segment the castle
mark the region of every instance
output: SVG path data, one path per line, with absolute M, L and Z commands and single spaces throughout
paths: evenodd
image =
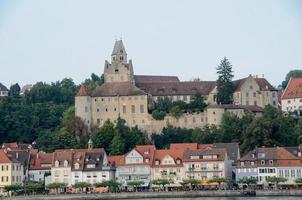
M 134 75 L 134 73 L 132 61 L 127 59 L 127 54 L 122 39 L 115 42 L 113 51 L 111 55 L 111 63 L 106 60 L 104 68 L 104 84 L 100 85 L 90 94 L 88 94 L 83 84 L 75 98 L 75 112 L 76 116 L 80 117 L 88 127 L 97 126 L 101 126 L 108 120 L 115 122 L 119 116 L 125 120 L 129 127 L 137 126 L 148 133 L 160 133 L 164 127 L 170 124 L 177 127 L 188 128 L 202 127 L 207 124 L 212 124 L 219 125 L 222 119 L 223 113 L 230 112 L 242 118 L 245 112 L 250 112 L 256 115 L 261 115 L 263 108 L 267 105 L 278 106 L 278 90 L 271 85 L 265 78 L 260 78 L 251 76 L 234 81 L 234 91 L 233 96 L 234 104 L 228 105 L 218 105 L 216 102 L 217 89 L 216 88 L 216 81 L 181 81 L 175 76 L 162 76 Z M 163 97 L 167 97 L 174 101 L 180 100 L 189 103 L 193 95 L 198 93 L 203 95 L 208 106 L 204 112 L 184 113 L 179 119 L 167 114 L 163 120 L 155 120 L 148 111 L 149 105 Z

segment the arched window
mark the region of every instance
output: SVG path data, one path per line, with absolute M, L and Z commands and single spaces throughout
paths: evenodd
M 59 167 L 59 161 L 57 159 L 55 162 L 55 167 Z
M 74 166 L 75 169 L 79 169 L 79 163 L 75 163 Z
M 66 159 L 64 162 L 64 167 L 68 167 L 68 161 Z

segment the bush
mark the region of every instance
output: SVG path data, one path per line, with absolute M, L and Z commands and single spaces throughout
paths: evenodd
M 154 110 L 152 113 L 152 117 L 156 120 L 163 120 L 166 114 L 164 111 L 162 111 Z

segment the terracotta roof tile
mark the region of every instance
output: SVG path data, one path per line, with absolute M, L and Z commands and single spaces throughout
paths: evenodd
M 168 149 L 179 150 L 184 150 L 182 151 L 189 149 L 194 150 L 192 149 L 196 149 L 198 148 L 198 144 L 196 143 L 172 143 L 174 144 L 170 144 L 170 148 Z
M 302 98 L 302 78 L 291 78 L 289 81 L 287 86 L 281 98 L 282 99 L 300 98 Z
M 135 84 L 141 89 L 147 93 L 148 93 L 154 96 L 165 96 L 170 95 L 168 96 L 179 95 L 193 95 L 197 93 L 199 93 L 203 95 L 207 95 L 214 89 L 216 85 L 216 81 L 203 81 L 197 82 L 192 81 L 194 82 L 163 82 L 143 83 L 139 83 Z
M 0 152 L 0 163 L 12 163 L 12 159 L 4 152 L 5 151 L 1 149 Z
M 83 85 L 82 84 L 76 96 L 88 96 L 88 94 L 85 86 Z
M 120 156 L 108 156 L 108 161 L 113 165 L 119 167 L 117 166 L 125 165 L 125 157 L 122 155 L 118 155 Z
M 53 153 L 37 152 L 39 153 L 32 153 L 30 159 L 30 164 L 29 169 L 32 170 L 47 170 L 51 168 L 51 166 L 53 158 Z

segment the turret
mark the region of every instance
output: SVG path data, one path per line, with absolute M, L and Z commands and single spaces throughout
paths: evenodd
M 133 73 L 134 75 L 133 69 L 132 62 L 130 59 L 128 63 L 127 56 L 127 54 L 124 46 L 122 40 L 118 40 L 117 42 L 116 40 L 111 56 L 111 64 L 107 61 L 105 61 L 104 72 L 104 79 L 105 83 L 108 82 L 129 82 L 134 83 Z
M 83 120 L 84 124 L 87 125 L 87 126 L 90 131 L 91 123 L 91 97 L 88 93 L 84 85 L 81 85 L 80 89 L 75 98 L 75 115 Z

